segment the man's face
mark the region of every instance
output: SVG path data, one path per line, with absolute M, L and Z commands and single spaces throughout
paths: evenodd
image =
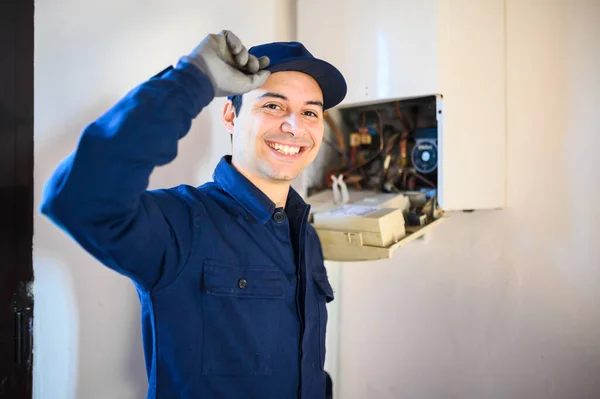
M 233 164 L 244 173 L 252 177 L 270 181 L 291 181 L 315 159 L 321 144 L 324 130 L 323 113 L 323 96 L 320 87 L 312 77 L 303 73 L 293 71 L 273 72 L 262 87 L 244 95 L 239 115 L 233 119 L 233 108 L 230 103 L 226 104 L 224 111 L 224 120 L 227 130 L 233 134 Z

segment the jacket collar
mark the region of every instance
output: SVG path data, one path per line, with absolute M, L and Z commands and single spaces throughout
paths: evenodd
M 231 163 L 231 155 L 223 156 L 215 169 L 213 176 L 214 181 L 255 219 L 264 225 L 271 217 L 276 207 L 274 203 L 259 189 L 249 180 L 234 168 Z M 307 207 L 307 205 L 298 193 L 290 186 L 286 203 L 286 210 L 304 211 Z

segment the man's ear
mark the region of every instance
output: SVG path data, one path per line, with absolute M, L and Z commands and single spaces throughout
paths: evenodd
M 227 100 L 223 108 L 223 117 L 222 115 L 223 124 L 228 133 L 232 135 L 234 131 L 235 109 L 231 100 Z

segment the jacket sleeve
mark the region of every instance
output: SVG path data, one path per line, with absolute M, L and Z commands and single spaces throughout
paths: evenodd
M 192 121 L 215 96 L 209 80 L 190 64 L 180 62 L 173 68 L 169 68 L 135 88 L 98 119 L 84 128 L 74 152 L 59 164 L 43 190 L 41 212 L 67 233 L 87 251 L 105 265 L 132 279 L 143 288 L 152 289 L 163 276 L 173 276 L 186 260 L 191 248 L 197 211 L 189 206 L 176 189 L 147 191 L 149 177 L 155 167 L 169 163 L 176 158 L 178 141 L 188 133 Z

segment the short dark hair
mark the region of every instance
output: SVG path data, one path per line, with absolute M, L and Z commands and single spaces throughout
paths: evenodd
M 238 116 L 242 105 L 242 95 L 234 95 L 231 100 L 234 108 L 235 113 L 234 111 L 235 116 Z M 233 142 L 233 135 L 230 136 L 231 142 Z
M 232 97 L 232 103 L 234 107 L 235 111 L 235 115 L 238 116 L 242 105 L 242 95 L 236 95 Z

